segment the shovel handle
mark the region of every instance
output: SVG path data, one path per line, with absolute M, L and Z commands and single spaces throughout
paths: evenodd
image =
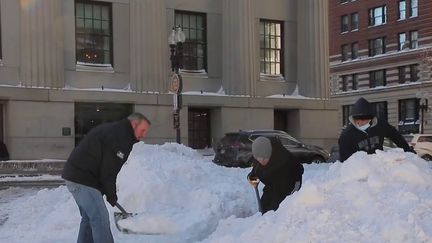
M 258 186 L 255 186 L 254 188 L 256 196 L 258 206 L 259 212 L 263 213 L 262 212 L 262 205 L 260 200 L 259 189 L 258 191 Z
M 116 202 L 115 206 L 124 214 L 128 214 L 124 208 L 118 203 Z

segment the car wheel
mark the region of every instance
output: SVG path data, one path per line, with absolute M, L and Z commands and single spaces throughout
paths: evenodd
M 423 154 L 422 158 L 427 161 L 432 161 L 432 156 L 428 154 L 424 155 Z
M 313 157 L 311 161 L 308 163 L 321 163 L 326 162 L 325 159 L 319 156 L 314 156 L 316 157 Z

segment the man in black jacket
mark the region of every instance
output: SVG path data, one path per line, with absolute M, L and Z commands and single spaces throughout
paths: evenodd
M 113 238 L 110 229 L 109 216 L 103 200 L 103 194 L 108 202 L 114 207 L 117 201 L 116 186 L 116 178 L 122 166 L 126 162 L 134 144 L 145 137 L 151 123 L 145 116 L 139 113 L 133 113 L 126 119 L 115 122 L 100 125 L 92 129 L 84 138 L 72 152 L 65 165 L 62 175 L 66 182 L 66 186 L 73 196 L 79 208 L 82 217 L 80 227 L 77 243 L 86 243 L 90 242 L 99 243 L 113 243 Z
M 274 137 L 269 138 L 261 136 L 254 140 L 252 147 L 252 152 L 254 157 L 258 163 L 255 163 L 252 170 L 247 177 L 252 186 L 257 186 L 258 182 L 261 181 L 266 185 L 263 189 L 263 194 L 260 200 L 263 214 L 270 210 L 277 210 L 280 204 L 287 196 L 300 189 L 302 181 L 302 176 L 304 169 L 302 165 L 294 155 L 284 148 L 279 139 Z
M 353 154 L 358 151 L 364 151 L 370 154 L 375 153 L 375 149 L 383 150 L 383 146 L 384 138 L 387 138 L 393 141 L 398 147 L 402 148 L 407 152 L 414 152 L 410 147 L 403 137 L 396 129 L 387 122 L 376 117 L 371 104 L 365 98 L 359 98 L 354 105 L 351 116 L 349 118 L 351 123 L 343 130 L 339 138 L 340 161 L 342 162 L 349 158 Z

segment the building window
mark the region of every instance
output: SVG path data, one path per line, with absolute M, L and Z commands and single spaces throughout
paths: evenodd
M 371 104 L 376 115 L 378 119 L 386 120 L 387 122 L 388 118 L 387 103 L 387 102 L 383 101 L 385 102 L 377 102 L 371 103 Z
M 418 16 L 418 0 L 411 0 L 411 13 L 410 17 L 414 17 Z
M 101 124 L 116 121 L 127 118 L 133 111 L 134 105 L 130 104 L 114 103 L 74 103 L 75 137 L 75 146 L 89 133 L 91 129 Z
M 341 48 L 341 60 L 344 61 L 348 60 L 349 46 L 348 44 L 344 44 L 346 45 L 342 45 Z
M 418 122 L 419 116 L 419 100 L 414 98 L 415 99 L 409 99 L 399 100 L 399 131 L 402 133 L 418 133 L 419 131 L 419 126 Z
M 418 48 L 418 31 L 411 31 L 410 34 L 410 47 L 411 49 L 415 49 Z
M 401 84 L 405 83 L 406 79 L 406 75 L 405 66 L 400 66 L 402 67 L 398 67 L 398 74 L 399 80 L 399 84 Z
M 358 54 L 359 46 L 358 42 L 354 42 L 356 43 L 352 43 L 351 46 L 351 57 L 353 60 L 358 58 Z
M 370 9 L 369 10 L 369 26 L 376 26 L 381 25 L 386 23 L 386 5 Z
M 348 81 L 348 77 L 349 76 L 345 75 L 343 76 L 342 77 L 342 91 L 347 91 Z
M 280 21 L 262 20 L 260 22 L 260 72 L 264 74 L 274 75 L 278 75 L 283 76 L 283 65 L 284 61 L 283 46 L 284 39 L 283 36 L 283 22 Z
M 175 26 L 181 26 L 182 29 L 186 37 L 186 40 L 183 44 L 183 71 L 188 71 L 205 73 L 207 70 L 207 54 L 206 31 L 206 14 L 202 13 L 191 12 L 181 11 L 175 11 Z
M 399 8 L 398 19 L 401 20 L 407 19 L 406 18 L 406 1 L 404 0 L 400 0 L 399 3 Z
M 369 73 L 370 81 L 370 88 L 373 88 L 379 86 L 385 86 L 386 84 L 386 71 L 384 70 L 375 70 L 377 71 L 372 71 Z
M 398 49 L 399 51 L 404 50 L 407 46 L 407 44 L 406 33 L 399 33 L 398 36 Z
M 211 147 L 211 110 L 209 109 L 193 108 L 189 108 L 188 113 L 188 146 L 194 149 L 203 149 Z
M 412 64 L 414 65 L 410 65 L 410 80 L 411 82 L 415 82 L 419 80 L 419 65 L 417 64 Z
M 341 33 L 348 32 L 349 28 L 349 19 L 348 15 L 343 15 L 345 16 L 341 16 Z
M 369 40 L 369 56 L 373 56 L 381 54 L 384 54 L 386 50 L 385 45 L 385 38 L 383 37 L 379 38 Z
M 353 107 L 353 105 L 345 105 L 342 107 L 343 115 L 343 126 L 345 126 L 349 124 L 350 123 L 349 118 L 350 114 L 351 115 Z
M 358 81 L 359 83 L 358 78 L 358 74 L 353 74 L 352 77 L 352 90 L 357 90 L 358 88 Z
M 112 5 L 109 3 L 98 2 L 92 1 L 76 0 L 75 8 L 76 54 L 76 58 L 77 64 L 103 66 L 113 66 L 112 30 Z
M 358 13 L 352 13 L 351 16 L 351 31 L 356 30 L 358 30 L 359 26 L 359 17 Z

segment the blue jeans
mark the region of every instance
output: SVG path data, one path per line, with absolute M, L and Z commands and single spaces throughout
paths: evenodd
M 102 195 L 100 191 L 94 188 L 69 181 L 66 181 L 66 186 L 73 196 L 78 206 L 82 218 L 81 221 L 77 243 L 112 243 L 114 242 L 110 228 L 109 215 Z

